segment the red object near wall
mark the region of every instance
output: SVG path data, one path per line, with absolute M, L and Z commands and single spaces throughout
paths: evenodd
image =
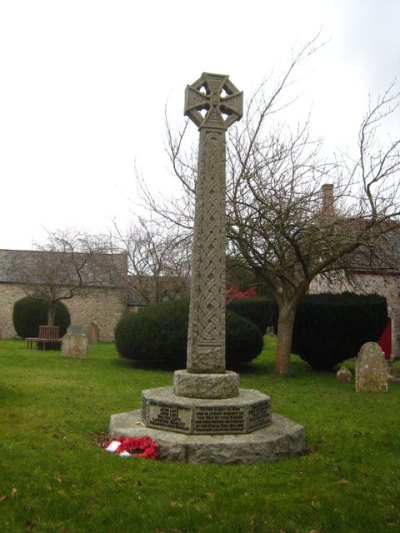
M 383 351 L 385 355 L 385 359 L 388 360 L 390 359 L 392 352 L 392 344 L 391 333 L 392 335 L 391 328 L 391 320 L 389 319 L 383 332 L 381 336 L 378 341 L 379 344 Z

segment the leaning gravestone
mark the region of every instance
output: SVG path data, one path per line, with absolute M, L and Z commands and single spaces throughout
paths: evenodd
M 225 207 L 225 160 L 226 156 L 225 137 L 227 128 L 242 117 L 242 94 L 225 75 L 203 73 L 198 80 L 185 89 L 185 113 L 199 128 L 200 134 L 195 213 L 187 355 L 187 368 L 174 373 L 174 386 L 142 391 L 142 410 L 112 415 L 109 429 L 111 439 L 119 436 L 132 437 L 149 435 L 158 442 L 160 457 L 169 460 L 180 460 L 192 463 L 208 462 L 225 463 L 250 463 L 258 461 L 272 461 L 302 454 L 305 446 L 304 428 L 288 419 L 272 414 L 270 397 L 255 390 L 239 388 L 239 375 L 225 369 L 225 252 L 226 248 Z
M 388 388 L 388 369 L 384 354 L 379 344 L 372 342 L 367 342 L 362 346 L 356 359 L 355 368 L 355 390 L 358 392 L 362 391 L 379 392 L 386 392 Z
M 78 358 L 86 358 L 88 349 L 88 336 L 84 334 L 76 333 L 68 333 L 63 336 L 62 342 L 61 349 L 63 357 Z

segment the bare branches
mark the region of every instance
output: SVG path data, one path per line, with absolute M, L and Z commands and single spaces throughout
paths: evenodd
M 137 218 L 130 225 L 124 232 L 115 223 L 113 232 L 110 238 L 113 249 L 127 254 L 129 279 L 129 288 L 138 302 L 150 304 L 168 299 L 187 296 L 188 282 L 190 267 L 190 239 L 178 229 L 161 228 L 157 222 Z
M 385 148 L 381 146 L 377 137 L 377 131 L 383 119 L 392 114 L 400 106 L 400 92 L 393 93 L 394 83 L 382 95 L 378 97 L 375 103 L 370 102 L 369 108 L 361 124 L 359 135 L 359 162 L 360 176 L 372 216 L 376 217 L 384 212 L 386 217 L 392 217 L 399 214 L 398 205 L 395 210 L 393 200 L 399 196 L 399 180 L 394 178 L 400 169 L 400 140 L 391 141 Z
M 297 304 L 316 276 L 350 275 L 351 271 L 367 263 L 382 268 L 392 260 L 385 251 L 391 248 L 390 239 L 399 232 L 400 198 L 400 140 L 391 141 L 382 147 L 378 141 L 378 129 L 382 121 L 396 110 L 400 101 L 400 94 L 393 91 L 393 85 L 369 107 L 359 131 L 359 152 L 355 161 L 331 155 L 328 160 L 321 140 L 309 138 L 309 119 L 294 129 L 281 125 L 275 118 L 294 101 L 288 91 L 296 82 L 297 73 L 303 65 L 321 46 L 318 35 L 296 52 L 275 85 L 271 75 L 265 79 L 250 98 L 242 121 L 234 124 L 227 132 L 227 233 L 229 240 L 229 252 L 233 257 L 242 259 L 266 285 L 279 305 L 282 335 L 278 324 L 278 353 L 286 362 L 278 364 L 279 371 L 287 367 L 290 354 L 291 329 Z M 170 231 L 174 228 L 187 238 L 190 234 L 194 212 L 193 205 L 196 176 L 196 150 L 192 149 L 186 123 L 175 135 L 167 119 L 167 151 L 181 190 L 171 199 L 156 200 L 146 187 L 141 187 L 149 209 Z M 324 184 L 332 184 L 335 201 L 324 202 L 321 192 Z

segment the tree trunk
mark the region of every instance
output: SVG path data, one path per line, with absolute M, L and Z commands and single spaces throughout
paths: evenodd
M 47 325 L 55 325 L 55 304 L 49 304 L 48 309 L 48 321 Z
M 285 374 L 289 371 L 290 359 L 292 344 L 293 328 L 296 310 L 293 306 L 285 307 L 285 306 L 279 309 L 279 314 L 277 332 L 277 344 L 275 365 L 275 369 L 278 374 Z

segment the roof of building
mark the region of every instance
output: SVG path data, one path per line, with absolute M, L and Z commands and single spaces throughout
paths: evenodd
M 115 287 L 120 285 L 122 278 L 127 272 L 127 262 L 125 254 L 86 253 L 79 253 L 48 251 L 6 250 L 0 250 L 0 283 L 43 284 L 53 283 L 57 285 L 75 285 L 79 276 L 85 285 L 101 287 Z

